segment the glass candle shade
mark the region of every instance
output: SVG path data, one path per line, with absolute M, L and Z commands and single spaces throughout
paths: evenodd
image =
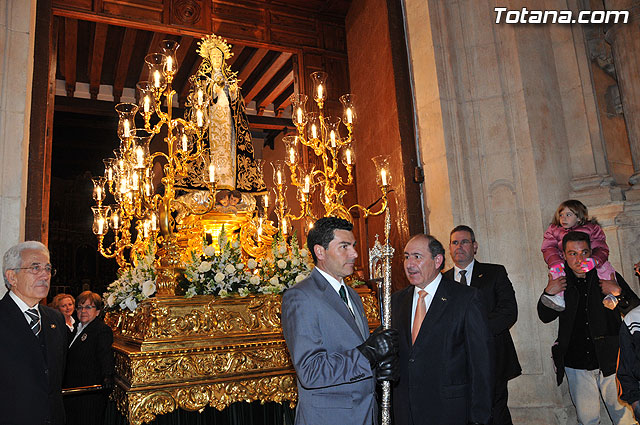
M 136 128 L 135 125 L 135 116 L 138 110 L 138 105 L 131 103 L 120 103 L 115 106 L 115 109 L 119 116 L 119 120 L 118 124 L 117 133 L 118 137 L 122 140 L 125 140 L 132 136 Z
M 354 95 L 350 94 L 344 94 L 339 99 L 343 106 L 343 121 L 345 125 L 351 125 L 355 124 L 357 118 L 354 103 Z
M 379 186 L 383 187 L 387 187 L 391 185 L 391 175 L 389 165 L 389 156 L 385 155 L 379 155 L 371 158 L 375 166 L 376 170 L 376 181 Z
M 292 120 L 295 126 L 303 126 L 307 123 L 306 110 L 306 102 L 308 98 L 305 94 L 291 94 L 290 99 L 292 106 Z
M 101 203 L 105 198 L 106 193 L 105 192 L 105 184 L 107 180 L 105 177 L 100 176 L 100 177 L 91 178 L 94 186 L 93 191 L 93 198 L 95 202 Z

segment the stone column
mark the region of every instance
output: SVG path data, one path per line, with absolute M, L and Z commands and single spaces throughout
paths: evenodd
M 29 143 L 29 114 L 32 82 L 33 52 L 36 0 L 9 0 L 0 6 L 0 236 L 0 256 L 10 247 L 24 238 L 28 147 Z M 5 293 L 5 286 L 0 284 L 0 297 Z
M 630 9 L 629 23 L 616 23 L 606 34 L 606 39 L 612 46 L 618 84 L 620 89 L 626 125 L 628 133 L 634 173 L 628 181 L 634 187 L 626 195 L 627 200 L 640 200 L 640 86 L 637 79 L 640 74 L 640 27 L 640 6 L 636 6 Z

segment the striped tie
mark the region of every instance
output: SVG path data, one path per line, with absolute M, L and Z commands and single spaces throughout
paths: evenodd
M 26 312 L 27 316 L 28 315 L 31 320 L 30 325 L 32 330 L 37 337 L 40 333 L 41 327 L 40 317 L 37 310 L 35 309 L 30 309 L 26 310 Z

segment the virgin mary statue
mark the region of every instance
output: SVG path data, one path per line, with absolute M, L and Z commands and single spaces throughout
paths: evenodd
M 203 59 L 199 69 L 192 78 L 192 90 L 203 90 L 209 99 L 208 116 L 208 142 L 211 155 L 216 161 L 216 178 L 219 189 L 236 190 L 247 193 L 257 194 L 265 191 L 265 184 L 263 180 L 262 171 L 255 159 L 244 101 L 235 73 L 231 71 L 226 62 L 231 56 L 230 47 L 221 37 L 210 35 L 202 39 L 198 52 Z M 204 186 L 204 184 L 198 184 L 196 175 L 189 175 L 181 186 L 195 188 Z M 198 176 L 204 175 L 198 170 Z M 196 170 L 202 167 L 195 167 Z

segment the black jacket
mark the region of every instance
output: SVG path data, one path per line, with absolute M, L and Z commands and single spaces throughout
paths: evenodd
M 607 309 L 602 303 L 604 296 L 599 285 L 599 279 L 595 268 L 586 274 L 588 290 L 588 320 L 599 366 L 604 376 L 608 376 L 616 372 L 616 368 L 619 345 L 619 332 L 622 321 L 620 315 L 625 314 L 640 303 L 640 299 L 630 288 L 622 276 L 616 273 L 616 280 L 621 289 L 618 306 L 613 310 Z M 564 358 L 567 352 L 578 304 L 579 292 L 576 286 L 577 278 L 571 269 L 565 263 L 565 270 L 567 274 L 567 287 L 564 294 L 566 307 L 564 311 L 559 312 L 547 307 L 539 300 L 537 306 L 538 316 L 542 322 L 549 323 L 559 317 L 558 337 L 552 349 L 553 359 L 556 367 L 557 383 L 560 386 L 564 376 Z
M 15 425 L 38 425 L 42 424 L 65 425 L 65 416 L 61 392 L 61 385 L 64 371 L 67 343 L 67 329 L 62 313 L 45 306 L 39 306 L 41 317 L 41 333 L 37 338 L 30 328 L 24 315 L 8 293 L 0 301 L 0 340 L 3 344 L 0 353 L 0 422 Z
M 510 328 L 515 324 L 518 316 L 518 309 L 513 286 L 508 277 L 506 269 L 502 265 L 478 262 L 476 259 L 473 268 L 470 286 L 479 289 L 487 310 L 490 331 L 494 335 L 496 380 L 507 381 L 521 375 L 521 368 L 510 332 Z M 454 281 L 454 270 L 453 268 L 444 273 L 444 277 Z

